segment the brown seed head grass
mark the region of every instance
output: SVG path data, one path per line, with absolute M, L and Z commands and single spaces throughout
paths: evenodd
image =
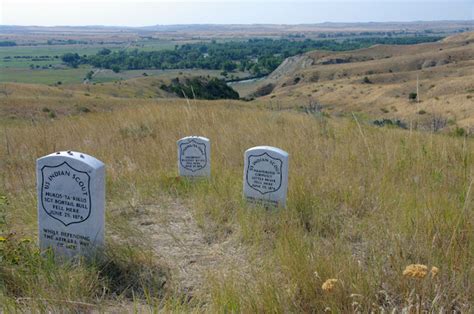
M 327 279 L 322 285 L 322 290 L 326 292 L 332 292 L 335 288 L 335 287 L 339 280 L 337 279 L 331 278 L 333 279 Z
M 200 222 L 210 243 L 218 245 L 233 234 L 250 253 L 246 267 L 224 267 L 236 273 L 231 277 L 216 271 L 214 281 L 206 280 L 213 297 L 195 296 L 198 302 L 209 305 L 209 312 L 321 312 L 327 305 L 335 312 L 347 313 L 352 310 L 350 293 L 362 294 L 360 306 L 368 310 L 374 304 L 392 311 L 394 307 L 400 310 L 406 305 L 393 301 L 406 292 L 408 279 L 396 270 L 405 265 L 406 256 L 457 271 L 448 272 L 438 286 L 444 297 L 436 297 L 435 285 L 426 284 L 420 291 L 428 311 L 438 312 L 457 304 L 461 312 L 470 312 L 474 287 L 470 282 L 473 272 L 472 244 L 474 240 L 472 211 L 459 209 L 472 207 L 472 194 L 465 193 L 474 173 L 474 140 L 367 126 L 363 118 L 358 118 L 363 134 L 353 119 L 317 117 L 288 110 L 276 111 L 265 110 L 252 103 L 198 101 L 190 106 L 184 101 L 149 101 L 128 99 L 131 108 L 124 108 L 118 100 L 103 98 L 116 110 L 112 112 L 97 112 L 71 117 L 58 116 L 54 121 L 38 122 L 17 119 L 0 126 L 0 194 L 9 196 L 10 204 L 4 207 L 8 225 L 0 234 L 5 235 L 14 230 L 20 237 L 37 238 L 35 159 L 55 151 L 73 149 L 93 155 L 107 164 L 107 234 L 131 245 L 144 238 L 133 232 L 140 204 L 163 204 L 160 195 L 165 193 L 186 204 Z M 280 147 L 290 153 L 288 206 L 285 210 L 269 211 L 247 208 L 242 201 L 243 152 L 250 147 L 265 144 Z M 34 267 L 29 274 L 41 274 L 34 278 L 19 274 L 11 280 L 11 287 L 24 287 L 23 292 L 0 296 L 0 304 L 5 304 L 4 296 L 14 303 L 17 297 L 54 298 L 98 303 L 107 302 L 110 295 L 97 299 L 102 294 L 95 269 L 83 269 L 76 278 L 68 279 L 66 270 L 59 276 L 46 267 Z M 177 177 L 176 140 L 187 135 L 203 135 L 212 140 L 212 179 L 208 182 L 180 183 L 168 179 Z M 322 281 L 312 275 L 316 264 L 322 279 L 336 273 L 339 280 L 331 294 L 319 294 Z M 28 98 L 31 112 L 64 101 L 61 97 Z M 5 99 L 0 94 L 0 106 L 7 103 L 19 110 L 23 109 L 10 101 L 14 94 Z M 390 292 L 382 304 L 378 295 L 381 284 Z M 171 300 L 168 304 L 183 304 L 180 293 Z M 78 101 L 80 106 L 92 104 Z
M 403 272 L 403 275 L 408 277 L 422 279 L 426 276 L 428 272 L 428 268 L 426 265 L 418 264 L 410 264 L 412 265 L 408 265 Z

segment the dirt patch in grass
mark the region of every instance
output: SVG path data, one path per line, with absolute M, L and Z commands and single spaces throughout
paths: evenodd
M 206 234 L 198 225 L 191 209 L 178 201 L 171 200 L 159 205 L 145 205 L 142 209 L 142 214 L 138 216 L 132 221 L 141 231 L 146 242 L 152 247 L 158 257 L 171 267 L 171 281 L 178 293 L 183 294 L 190 298 L 199 295 L 208 294 L 206 277 L 213 273 L 230 273 L 235 272 L 244 273 L 249 267 L 246 250 L 240 243 L 237 234 L 233 234 L 221 241 L 214 241 L 210 243 L 209 238 Z

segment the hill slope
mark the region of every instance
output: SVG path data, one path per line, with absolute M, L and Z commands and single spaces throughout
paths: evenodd
M 473 302 L 473 275 L 474 216 L 472 210 L 473 162 L 474 153 L 472 139 L 372 127 L 358 124 L 355 120 L 328 118 L 288 111 L 260 110 L 250 103 L 222 101 L 162 102 L 128 99 L 130 108 L 5 127 L 0 127 L 0 249 L 0 306 L 5 312 L 40 311 L 65 312 L 131 312 L 144 305 L 143 311 L 184 312 L 322 312 L 329 308 L 335 312 L 407 311 L 419 307 L 427 312 L 471 312 Z M 58 264 L 39 255 L 36 248 L 37 229 L 35 183 L 35 159 L 54 151 L 72 149 L 88 153 L 105 162 L 107 171 L 106 242 L 105 263 Z M 290 153 L 288 204 L 286 209 L 272 211 L 254 207 L 242 201 L 243 152 L 250 147 L 263 144 L 279 147 Z M 186 135 L 203 135 L 212 140 L 212 176 L 210 180 L 188 181 L 177 177 L 176 140 Z M 439 268 L 439 275 L 422 279 L 402 275 L 405 266 L 419 263 Z M 332 291 L 321 287 L 328 278 L 338 279 Z
M 347 52 L 339 52 L 316 51 L 287 59 L 265 81 L 259 82 L 260 86 L 270 83 L 276 85 L 272 95 L 265 97 L 270 100 L 301 105 L 310 101 L 321 103 L 326 110 L 334 112 L 344 112 L 357 111 L 364 112 L 376 117 L 391 118 L 400 118 L 408 121 L 421 120 L 429 120 L 436 116 L 440 116 L 461 126 L 468 128 L 474 126 L 474 33 L 466 33 L 446 38 L 440 42 L 407 46 L 389 45 L 376 45 L 370 48 Z M 417 76 L 419 80 L 420 104 L 409 100 L 409 94 L 417 91 Z

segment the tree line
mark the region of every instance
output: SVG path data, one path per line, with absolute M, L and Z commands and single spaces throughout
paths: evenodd
M 375 44 L 414 44 L 424 42 L 438 41 L 442 37 L 428 36 L 417 36 L 415 37 L 398 37 L 359 38 L 340 40 L 315 40 L 311 39 L 299 40 L 280 39 L 276 40 L 270 39 L 251 39 L 247 41 L 211 42 L 177 45 L 171 50 L 150 51 L 130 50 L 112 51 L 106 48 L 102 49 L 94 55 L 87 55 L 81 56 L 76 53 L 67 53 L 62 56 L 63 62 L 72 67 L 76 67 L 83 63 L 99 68 L 111 69 L 117 72 L 124 70 L 153 69 L 198 69 L 219 70 L 230 72 L 237 70 L 246 71 L 256 76 L 265 75 L 271 72 L 279 66 L 285 58 L 314 50 L 345 51 L 369 47 Z
M 227 85 L 225 81 L 214 78 L 208 78 L 200 76 L 201 77 L 183 78 L 174 78 L 169 85 L 163 84 L 160 87 L 161 89 L 171 93 L 173 93 L 182 98 L 190 98 L 214 100 L 219 99 L 239 99 L 239 94 L 229 86 Z
M 17 46 L 16 42 L 12 41 L 0 41 L 0 47 L 8 47 Z

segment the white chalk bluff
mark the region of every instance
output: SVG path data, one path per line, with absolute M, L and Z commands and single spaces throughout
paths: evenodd
M 36 164 L 37 178 L 38 208 L 38 228 L 39 243 L 41 250 L 52 249 L 57 256 L 72 257 L 79 255 L 86 256 L 93 254 L 104 244 L 105 212 L 105 164 L 93 157 L 79 152 L 68 151 L 54 153 L 38 159 Z

